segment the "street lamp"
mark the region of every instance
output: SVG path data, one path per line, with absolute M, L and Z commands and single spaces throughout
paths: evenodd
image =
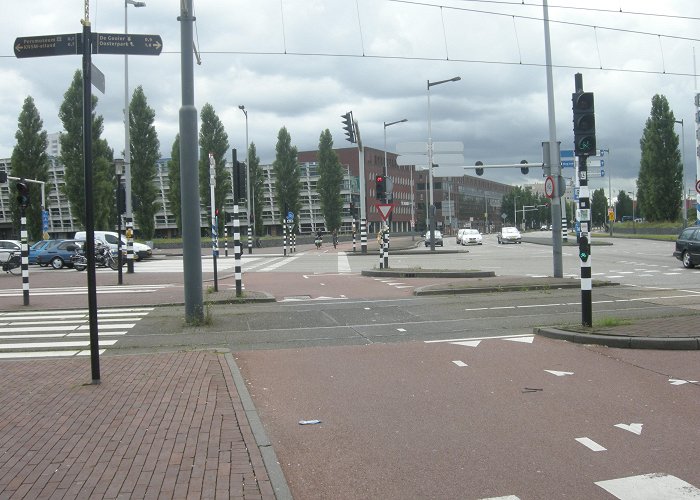
M 128 68 L 128 55 L 124 54 L 124 61 L 125 68 L 124 75 L 124 115 L 125 135 L 124 158 L 124 168 L 126 207 L 125 215 L 127 230 L 133 227 L 132 199 L 131 192 L 131 169 L 130 146 L 130 124 L 129 101 Z M 136 7 L 146 7 L 145 2 L 134 0 L 125 0 L 125 13 L 124 17 L 125 35 L 128 35 L 128 23 L 127 19 L 128 5 L 130 4 Z M 132 245 L 132 238 L 127 236 L 127 250 L 131 257 L 127 261 L 127 273 L 134 273 L 133 255 L 132 248 L 128 248 Z
M 247 211 L 248 227 L 253 227 L 253 233 L 254 231 L 254 216 L 252 219 L 252 226 L 251 223 L 251 192 L 252 192 L 250 184 L 250 162 L 249 153 L 248 130 L 248 114 L 246 109 L 244 105 L 239 105 L 238 108 L 243 112 L 245 116 L 246 130 L 246 187 L 247 207 Z M 249 253 L 252 253 L 252 250 L 249 245 Z
M 627 193 L 632 195 L 632 213 L 633 229 L 633 233 L 636 234 L 636 225 L 635 204 L 635 192 L 634 190 L 632 191 Z
M 430 226 L 431 252 L 435 249 L 434 244 L 435 214 L 433 191 L 433 148 L 432 141 L 431 118 L 430 89 L 431 87 L 450 82 L 455 82 L 461 80 L 461 77 L 457 76 L 450 79 L 433 82 L 427 81 L 428 118 L 428 156 L 429 180 L 430 188 L 429 192 L 430 218 Z

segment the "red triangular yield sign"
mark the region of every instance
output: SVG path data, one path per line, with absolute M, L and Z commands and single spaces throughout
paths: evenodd
M 377 209 L 383 221 L 387 220 L 390 214 L 393 209 L 394 205 L 390 204 L 376 204 L 375 206 Z

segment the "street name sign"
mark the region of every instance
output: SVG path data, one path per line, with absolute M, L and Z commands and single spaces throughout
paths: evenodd
M 71 34 L 43 35 L 37 36 L 21 37 L 15 38 L 14 49 L 14 53 L 17 58 L 25 58 L 51 56 L 66 55 L 74 55 L 82 53 L 82 49 L 81 34 Z

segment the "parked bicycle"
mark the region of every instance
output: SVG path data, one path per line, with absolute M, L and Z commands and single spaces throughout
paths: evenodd
M 21 275 L 21 254 L 14 252 L 10 252 L 6 261 L 2 261 L 2 270 L 9 274 L 16 275 Z

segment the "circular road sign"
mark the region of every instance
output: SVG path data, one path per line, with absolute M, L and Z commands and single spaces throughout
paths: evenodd
M 696 192 L 700 193 L 700 181 L 699 179 L 696 183 L 695 188 L 696 188 Z
M 552 176 L 548 176 L 545 181 L 545 196 L 548 198 L 553 198 L 554 194 L 554 180 Z

